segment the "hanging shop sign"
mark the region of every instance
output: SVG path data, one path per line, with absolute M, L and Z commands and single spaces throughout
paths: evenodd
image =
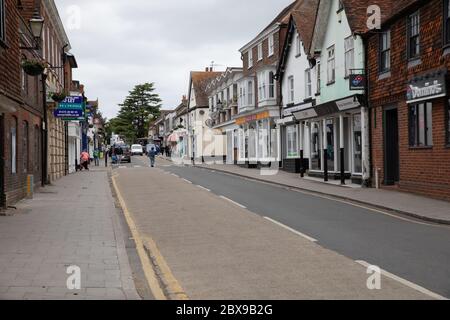
M 365 90 L 366 86 L 366 75 L 362 74 L 350 74 L 349 78 L 350 90 Z
M 265 119 L 270 118 L 270 112 L 268 111 L 266 111 L 261 113 L 247 116 L 236 119 L 236 124 L 239 125 L 240 125 L 251 122 Z
M 423 76 L 416 77 L 409 82 L 407 88 L 407 103 L 411 103 L 443 97 L 447 95 L 446 82 L 446 71 L 442 70 L 434 73 L 427 74 Z
M 57 108 L 54 112 L 54 116 L 63 120 L 67 121 L 71 121 L 75 120 L 77 121 L 81 121 L 85 120 L 85 106 L 83 97 L 79 96 L 67 96 L 63 101 L 59 103 Z

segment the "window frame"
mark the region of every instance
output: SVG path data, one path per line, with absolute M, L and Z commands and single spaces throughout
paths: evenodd
M 311 98 L 313 93 L 312 92 L 312 76 L 311 69 L 309 68 L 305 70 L 305 99 Z
M 5 0 L 0 0 L 0 44 L 5 44 L 6 42 L 6 9 Z
M 253 66 L 253 48 L 251 48 L 248 52 L 248 69 L 252 68 Z
M 261 43 L 259 43 L 257 47 L 258 55 L 258 61 L 262 61 L 263 59 L 263 44 Z
M 450 46 L 450 0 L 444 0 L 443 3 L 443 45 L 446 46 Z
M 270 57 L 274 55 L 274 34 L 270 34 L 272 35 L 269 35 L 268 40 L 268 57 Z
M 385 73 L 390 71 L 391 69 L 391 29 L 387 29 L 380 33 L 379 42 L 379 73 Z M 389 65 L 387 66 L 384 65 L 385 59 L 385 55 L 388 55 L 389 60 Z M 385 40 L 384 37 L 387 36 L 387 40 L 386 41 L 387 45 L 385 49 L 384 44 Z
M 350 36 L 344 39 L 344 48 L 345 72 L 345 76 L 346 78 L 350 76 L 352 68 L 353 69 L 354 69 L 355 63 L 355 40 L 354 38 L 351 34 Z M 348 65 L 349 61 L 346 60 L 349 55 L 351 58 L 351 66 Z M 347 47 L 348 40 L 351 40 L 352 47 Z
M 331 45 L 327 50 L 327 84 L 329 85 L 335 83 L 336 79 L 336 67 L 335 60 L 336 62 L 335 49 L 335 45 Z M 330 63 L 333 62 L 333 66 L 332 70 L 333 77 L 334 78 L 330 79 Z M 334 57 L 330 58 L 330 51 L 333 50 L 333 56 Z
M 292 75 L 291 74 L 288 78 L 288 103 L 294 103 L 295 99 L 295 87 L 294 76 Z
M 295 41 L 295 48 L 296 52 L 295 52 L 296 54 L 295 55 L 297 58 L 301 56 L 301 42 L 300 37 L 298 33 L 299 32 L 296 32 Z
M 269 71 L 268 74 L 269 79 L 268 80 L 268 99 L 274 99 L 276 98 L 275 81 L 275 72 L 271 71 Z
M 254 84 L 253 80 L 248 80 L 247 83 L 247 96 L 246 103 L 247 101 L 247 106 L 253 106 L 254 104 Z
M 408 59 L 410 60 L 414 60 L 420 58 L 421 53 L 420 38 L 420 11 L 418 10 L 412 14 L 407 17 L 407 51 Z M 417 34 L 412 35 L 412 27 L 413 29 L 412 19 L 417 16 Z M 418 40 L 416 46 L 418 46 L 417 51 L 414 56 L 413 54 L 412 56 L 412 39 Z
M 433 111 L 433 103 L 430 101 L 422 101 L 420 102 L 408 105 L 408 117 L 409 121 L 408 126 L 409 148 L 433 148 L 433 119 L 432 115 Z M 421 123 L 419 106 L 423 106 L 423 121 L 424 125 L 423 132 L 421 132 L 420 123 Z M 423 133 L 424 142 L 422 145 L 420 142 L 421 136 Z M 428 112 L 430 113 L 432 119 L 428 119 Z M 412 108 L 415 108 L 415 112 L 413 116 Z M 432 141 L 428 141 L 430 136 Z M 414 132 L 411 131 L 414 127 Z
M 316 64 L 316 75 L 317 79 L 316 87 L 317 85 L 316 91 L 316 95 L 320 95 L 321 91 L 321 63 L 319 59 Z

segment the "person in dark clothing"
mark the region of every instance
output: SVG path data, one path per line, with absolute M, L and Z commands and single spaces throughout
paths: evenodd
M 156 149 L 153 147 L 152 147 L 148 154 L 148 155 L 150 159 L 150 163 L 151 167 L 154 167 L 155 165 L 155 160 L 157 153 Z

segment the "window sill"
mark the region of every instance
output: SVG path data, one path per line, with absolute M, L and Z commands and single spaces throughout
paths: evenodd
M 386 71 L 381 72 L 378 77 L 378 80 L 383 80 L 391 77 L 391 72 L 390 70 L 386 70 Z
M 420 57 L 416 58 L 412 58 L 408 60 L 408 69 L 409 69 L 419 66 L 422 62 L 420 58 Z
M 321 94 L 322 93 L 318 92 L 316 93 L 315 94 L 316 98 L 317 97 L 321 95 Z
M 330 86 L 335 84 L 335 81 L 331 81 L 333 82 L 329 82 L 325 85 Z
M 409 149 L 412 150 L 428 150 L 433 149 L 433 146 L 410 146 Z

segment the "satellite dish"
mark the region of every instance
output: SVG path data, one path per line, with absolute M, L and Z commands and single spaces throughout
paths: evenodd
M 212 119 L 209 119 L 205 121 L 206 126 L 210 128 L 214 127 L 213 126 L 213 122 Z
M 216 120 L 219 118 L 219 114 L 216 112 L 210 114 L 211 119 Z
M 202 109 L 199 113 L 201 114 L 199 115 L 204 115 L 205 113 L 204 109 L 203 111 Z

